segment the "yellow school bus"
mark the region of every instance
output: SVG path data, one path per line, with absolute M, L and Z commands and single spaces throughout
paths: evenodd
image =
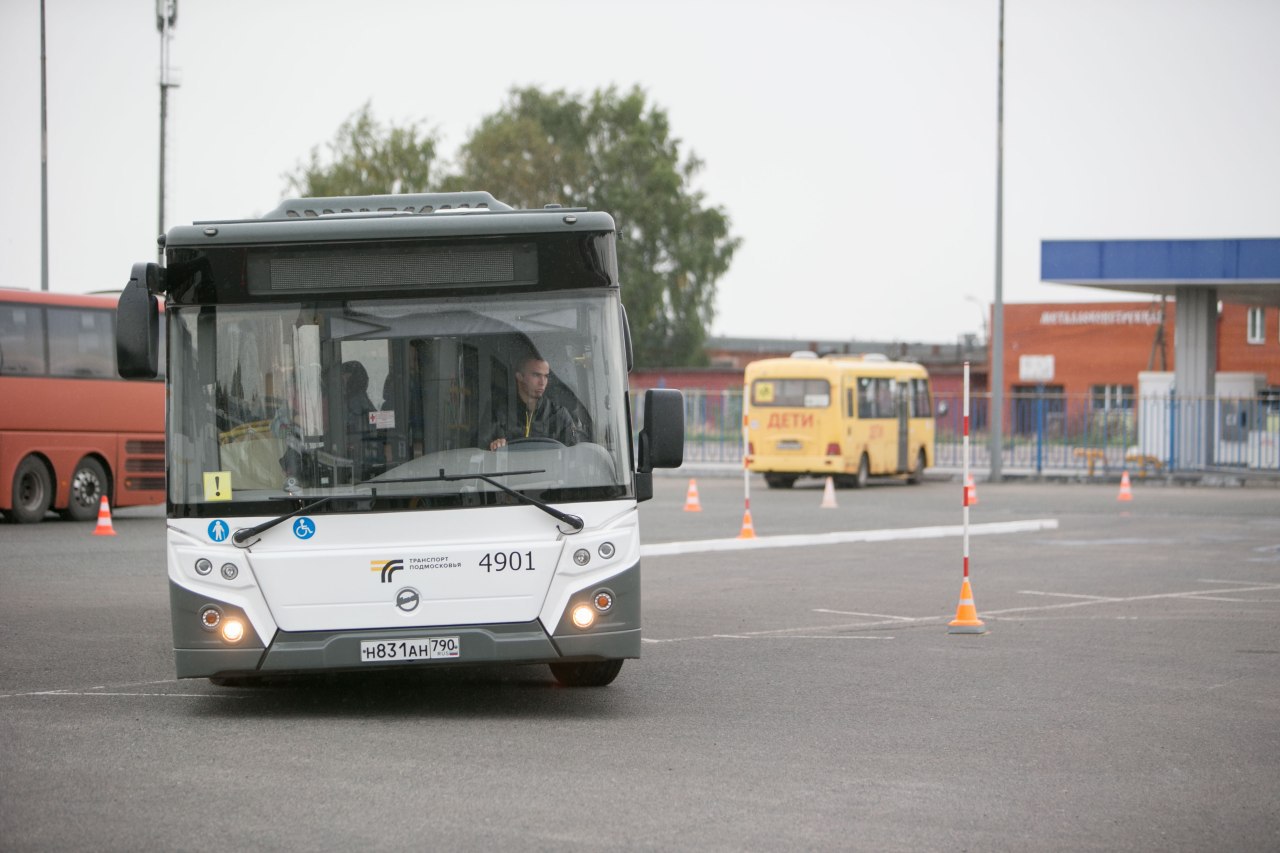
M 787 358 L 764 359 L 750 363 L 744 372 L 748 470 L 763 473 L 770 488 L 790 488 L 800 476 L 833 477 L 838 485 L 864 487 L 871 475 L 903 475 L 911 483 L 920 482 L 924 469 L 933 463 L 934 427 L 929 377 L 924 367 L 916 363 L 891 361 L 882 355 L 833 355 L 820 358 L 813 352 L 798 352 Z

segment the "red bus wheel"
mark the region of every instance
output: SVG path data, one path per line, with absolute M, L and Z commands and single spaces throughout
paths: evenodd
M 41 460 L 34 456 L 27 456 L 18 464 L 13 481 L 12 508 L 8 513 L 16 523 L 35 523 L 41 521 L 48 510 L 53 496 L 52 481 L 47 468 Z
M 97 518 L 101 497 L 108 492 L 108 478 L 105 470 L 99 462 L 92 458 L 86 457 L 79 462 L 71 479 L 69 501 L 65 514 L 67 518 L 77 521 L 93 520 Z

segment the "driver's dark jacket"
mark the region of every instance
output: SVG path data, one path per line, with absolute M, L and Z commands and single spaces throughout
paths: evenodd
M 579 440 L 577 425 L 567 409 L 553 402 L 544 395 L 531 412 L 523 400 L 518 400 L 514 415 L 508 413 L 505 407 L 494 415 L 494 425 L 487 438 L 486 445 L 499 437 L 510 441 L 527 437 L 555 439 L 565 445 L 575 445 Z

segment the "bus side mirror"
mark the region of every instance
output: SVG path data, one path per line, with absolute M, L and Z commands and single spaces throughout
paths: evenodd
M 159 281 L 159 267 L 153 263 L 140 263 L 134 265 L 131 277 L 118 302 L 116 316 L 116 335 L 117 369 L 120 376 L 127 379 L 155 379 L 159 371 L 159 339 L 158 300 L 152 287 Z
M 642 473 L 649 473 L 655 468 L 677 468 L 683 463 L 684 442 L 685 434 L 683 393 L 675 389 L 650 389 L 645 392 L 644 401 L 643 427 L 639 436 L 639 461 L 638 470 Z

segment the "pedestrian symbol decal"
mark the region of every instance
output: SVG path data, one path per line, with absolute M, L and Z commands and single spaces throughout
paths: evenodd
M 302 540 L 306 540 L 312 537 L 315 533 L 316 529 L 313 521 L 306 517 L 301 517 L 296 519 L 293 525 L 293 531 L 295 536 Z
M 216 519 L 208 525 L 208 534 L 210 539 L 214 542 L 223 542 L 227 537 L 230 531 L 226 522 L 220 519 Z

